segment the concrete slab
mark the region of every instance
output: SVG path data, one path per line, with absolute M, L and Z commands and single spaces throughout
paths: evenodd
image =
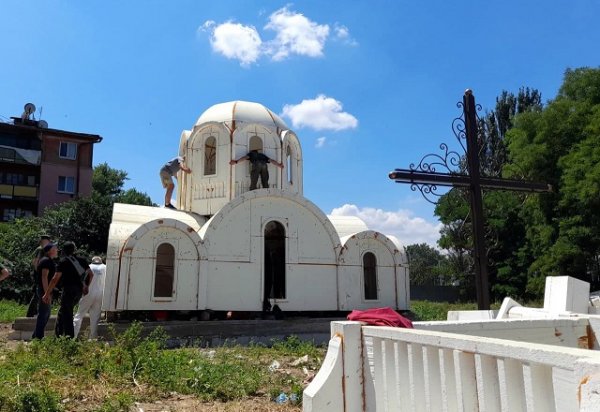
M 326 343 L 330 337 L 330 322 L 336 320 L 344 320 L 339 318 L 292 318 L 283 320 L 231 320 L 142 322 L 142 336 L 146 336 L 158 327 L 162 327 L 169 337 L 169 346 L 187 345 L 204 346 L 221 346 L 225 344 L 235 344 L 246 345 L 253 342 L 268 344 L 274 339 L 283 339 L 288 336 L 294 335 L 303 340 L 312 341 L 318 344 Z M 30 340 L 35 323 L 35 318 L 17 318 L 13 324 L 13 331 L 10 336 L 11 339 L 22 340 Z M 118 323 L 105 323 L 101 322 L 98 327 L 98 338 L 111 341 L 113 337 L 111 329 L 118 334 L 122 333 L 130 326 L 130 322 Z M 56 316 L 52 316 L 46 328 L 46 332 L 50 337 L 53 333 Z M 81 329 L 84 333 L 90 319 L 85 319 Z

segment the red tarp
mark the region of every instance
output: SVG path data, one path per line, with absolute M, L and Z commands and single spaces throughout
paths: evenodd
M 388 306 L 383 308 L 376 308 L 368 309 L 363 311 L 359 310 L 353 310 L 347 317 L 348 320 L 365 322 L 370 325 L 399 327 L 408 328 L 413 328 L 412 322 L 408 319 L 402 316 Z

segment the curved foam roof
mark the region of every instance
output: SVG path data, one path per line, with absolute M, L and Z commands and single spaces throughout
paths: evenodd
M 250 123 L 257 123 L 269 126 L 274 126 L 282 130 L 290 130 L 282 119 L 270 110 L 261 104 L 253 102 L 239 101 L 231 101 L 214 105 L 201 114 L 194 126 L 198 126 L 208 122 L 213 122 L 226 123 L 229 127 L 233 122 Z
M 358 217 L 354 216 L 350 216 L 328 215 L 329 220 L 333 225 L 337 232 L 340 238 L 341 238 L 357 233 L 368 230 L 366 223 Z

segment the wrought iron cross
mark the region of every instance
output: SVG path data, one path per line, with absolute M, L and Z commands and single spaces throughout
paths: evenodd
M 547 192 L 552 190 L 551 186 L 545 183 L 510 179 L 482 177 L 480 173 L 479 148 L 478 141 L 477 110 L 481 110 L 480 106 L 475 104 L 475 99 L 471 90 L 467 89 L 464 94 L 462 103 L 457 104 L 463 108 L 463 115 L 455 119 L 452 124 L 455 135 L 466 154 L 468 174 L 458 173 L 452 169 L 459 165 L 461 157 L 456 151 L 449 150 L 447 145 L 443 143 L 439 146 L 445 152 L 443 156 L 435 154 L 430 154 L 423 157 L 418 165 L 411 164 L 409 169 L 397 169 L 389 173 L 389 178 L 394 180 L 398 183 L 411 183 L 411 190 L 419 190 L 426 199 L 432 203 L 437 203 L 430 200 L 429 195 L 436 195 L 437 186 L 450 187 L 460 187 L 469 188 L 473 235 L 473 254 L 476 276 L 476 291 L 479 310 L 488 310 L 490 306 L 490 300 L 488 276 L 488 264 L 484 233 L 484 218 L 482 198 L 482 188 L 500 190 Z M 437 172 L 436 167 L 444 167 L 448 172 Z M 466 139 L 466 148 L 462 143 Z

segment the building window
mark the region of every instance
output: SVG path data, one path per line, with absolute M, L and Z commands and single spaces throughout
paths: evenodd
M 365 300 L 378 300 L 377 279 L 377 264 L 375 255 L 369 251 L 363 255 L 363 258 L 364 296 Z
M 6 173 L 0 172 L 0 184 L 16 185 L 20 185 L 35 186 L 36 184 L 35 180 L 35 176 L 29 176 L 13 173 Z
M 204 162 L 204 175 L 212 175 L 216 174 L 216 138 L 213 136 L 211 136 L 206 139 L 205 144 L 204 153 L 205 157 Z
M 7 208 L 3 210 L 2 216 L 2 220 L 5 221 L 11 221 L 15 219 L 16 218 L 24 218 L 33 216 L 33 215 L 32 211 L 18 208 Z
M 154 298 L 169 298 L 173 297 L 174 273 L 175 249 L 170 243 L 161 243 L 157 249 L 156 264 L 154 286 Z
M 77 151 L 77 145 L 76 143 L 66 142 L 60 142 L 59 156 L 62 158 L 69 159 L 73 160 L 76 159 Z
M 57 191 L 61 193 L 66 193 L 73 194 L 75 191 L 75 179 L 74 177 L 66 176 L 59 176 L 58 181 L 58 187 Z
M 293 184 L 293 178 L 292 171 L 293 173 L 292 166 L 292 151 L 290 147 L 291 146 L 287 146 L 286 151 L 286 166 L 288 182 L 289 184 Z

